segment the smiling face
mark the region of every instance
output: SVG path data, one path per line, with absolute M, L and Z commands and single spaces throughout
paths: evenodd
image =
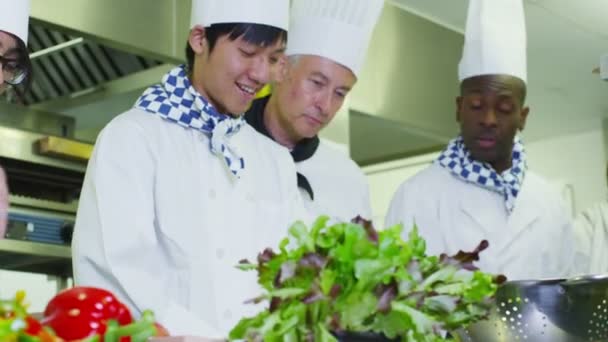
M 519 79 L 511 76 L 501 75 L 485 75 L 465 79 L 461 85 L 461 95 L 457 99 L 457 116 L 464 142 L 474 159 L 492 165 L 497 171 L 501 172 L 511 167 L 512 153 L 514 138 L 518 131 L 524 129 L 529 110 L 528 106 L 524 108 L 525 94 L 525 83 Z
M 284 77 L 276 83 L 273 96 L 277 96 L 278 110 L 276 115 L 281 127 L 287 134 L 292 142 L 296 143 L 302 139 L 316 136 L 320 130 L 329 124 L 343 104 L 346 96 L 356 82 L 356 78 L 351 70 L 327 58 L 310 55 L 304 55 L 291 58 Z
M 224 35 L 218 38 L 211 49 L 209 44 L 205 37 L 205 29 L 201 27 L 193 29 L 194 39 L 191 32 L 190 44 L 195 53 L 194 66 L 191 78 L 194 87 L 216 107 L 220 113 L 235 114 L 241 114 L 248 108 L 255 95 L 264 85 L 270 81 L 273 67 L 280 59 L 284 52 L 285 44 L 283 40 L 279 39 L 269 45 L 258 45 L 251 43 L 240 37 L 233 39 L 228 35 Z

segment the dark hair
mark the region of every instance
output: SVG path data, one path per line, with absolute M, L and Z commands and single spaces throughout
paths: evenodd
M 13 35 L 17 42 L 17 48 L 16 48 L 20 65 L 26 73 L 25 77 L 21 83 L 17 86 L 19 89 L 19 93 L 23 94 L 29 90 L 31 86 L 33 78 L 33 69 L 31 61 L 29 55 L 29 51 L 25 43 L 19 38 Z
M 218 39 L 228 34 L 230 40 L 235 40 L 240 37 L 247 42 L 255 45 L 262 46 L 272 45 L 278 41 L 286 42 L 287 38 L 287 31 L 276 27 L 262 24 L 244 23 L 222 23 L 214 24 L 205 28 L 205 35 L 209 45 L 209 51 L 212 52 Z M 194 52 L 187 41 L 185 50 L 188 68 L 191 69 L 194 62 Z
M 474 82 L 475 79 L 483 77 L 493 77 L 500 78 L 504 82 L 512 87 L 516 94 L 519 98 L 523 107 L 526 101 L 527 93 L 527 87 L 526 82 L 519 78 L 515 76 L 500 74 L 491 74 L 485 75 L 473 76 L 465 79 L 460 82 L 460 95 L 463 96 L 465 92 L 468 87 L 470 82 Z

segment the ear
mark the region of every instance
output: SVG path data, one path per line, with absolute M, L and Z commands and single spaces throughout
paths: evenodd
M 529 107 L 523 107 L 520 113 L 521 120 L 520 121 L 519 130 L 522 131 L 524 130 L 527 119 L 529 112 Z
M 203 54 L 208 44 L 207 42 L 205 28 L 200 25 L 195 25 L 191 30 L 188 39 L 189 44 L 192 49 L 196 55 Z
M 459 122 L 461 121 L 461 117 L 460 119 L 461 113 L 461 109 L 463 104 L 463 100 L 462 96 L 457 96 L 456 99 L 455 103 L 456 105 L 456 121 Z
M 291 66 L 290 64 L 291 64 L 287 56 L 286 55 L 282 55 L 277 63 L 276 67 L 275 82 L 279 83 L 283 82 L 286 78 L 288 73 Z

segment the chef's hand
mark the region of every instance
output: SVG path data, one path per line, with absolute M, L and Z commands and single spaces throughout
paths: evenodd
M 8 200 L 8 187 L 4 170 L 0 166 L 0 239 L 3 239 L 5 235 L 8 216 L 8 209 L 9 205 Z

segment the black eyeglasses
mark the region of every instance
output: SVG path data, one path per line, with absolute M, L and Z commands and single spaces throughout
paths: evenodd
M 11 85 L 17 85 L 21 83 L 25 79 L 27 72 L 20 60 L 15 58 L 8 58 L 0 55 L 0 62 L 3 74 L 4 82 Z

